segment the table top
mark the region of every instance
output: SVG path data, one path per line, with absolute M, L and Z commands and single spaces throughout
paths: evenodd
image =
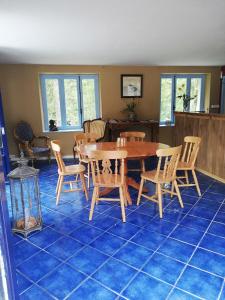
M 151 142 L 147 142 L 143 141 L 145 142 L 126 142 L 125 146 L 121 147 L 117 147 L 117 143 L 115 142 L 108 142 L 92 143 L 84 145 L 81 145 L 80 149 L 82 154 L 88 156 L 91 151 L 100 150 L 109 150 L 113 151 L 120 150 L 126 150 L 128 154 L 126 158 L 137 158 L 141 157 L 143 158 L 156 155 L 156 151 L 159 149 L 164 149 L 169 147 L 168 145 L 160 143 Z

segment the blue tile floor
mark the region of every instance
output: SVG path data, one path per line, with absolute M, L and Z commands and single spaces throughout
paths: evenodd
M 154 203 L 142 201 L 140 207 L 136 206 L 137 191 L 130 190 L 133 201 L 133 205 L 126 207 L 127 222 L 122 224 L 120 209 L 117 204 L 101 203 L 95 209 L 93 221 L 89 222 L 88 218 L 92 188 L 89 192 L 90 200 L 86 201 L 82 192 L 66 193 L 61 196 L 59 206 L 55 206 L 55 190 L 57 179 L 57 168 L 54 162 L 51 166 L 43 165 L 40 172 L 40 185 L 43 219 L 44 226 L 42 231 L 33 233 L 26 239 L 14 234 L 15 256 L 20 299 L 50 299 L 100 300 L 121 299 L 149 300 L 166 299 L 170 300 L 195 299 L 225 299 L 225 185 L 199 173 L 198 177 L 203 197 L 199 198 L 194 188 L 181 189 L 182 196 L 185 208 L 181 209 L 176 198 L 171 199 L 164 195 L 164 218 L 160 220 L 158 214 L 158 209 Z M 9 190 L 7 186 L 7 193 L 9 198 Z M 154 188 L 150 184 L 148 189 Z

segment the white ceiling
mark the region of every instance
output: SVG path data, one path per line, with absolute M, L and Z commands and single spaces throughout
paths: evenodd
M 60 64 L 89 65 L 225 65 L 225 0 L 110 0 L 69 0 L 0 0 L 0 63 Z

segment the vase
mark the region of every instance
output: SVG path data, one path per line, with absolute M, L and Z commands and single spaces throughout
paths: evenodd
M 133 121 L 136 119 L 136 115 L 135 112 L 129 112 L 128 115 L 128 120 Z
M 183 102 L 183 112 L 188 112 L 189 111 L 189 107 L 188 103 Z

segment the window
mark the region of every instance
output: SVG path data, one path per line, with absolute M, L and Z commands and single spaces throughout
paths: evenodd
M 192 100 L 191 100 L 188 107 L 190 112 L 203 111 L 204 109 L 205 84 L 205 75 L 192 74 L 186 75 L 188 74 L 176 74 L 178 75 L 172 74 L 162 74 L 161 77 L 161 95 L 160 118 L 160 124 L 174 123 L 174 111 L 183 111 L 183 103 L 182 99 L 178 98 L 179 95 L 185 94 L 191 97 L 196 97 Z
M 56 121 L 56 125 L 59 130 L 72 130 L 81 129 L 83 122 L 88 119 L 94 119 L 100 117 L 99 100 L 98 79 L 98 75 L 78 75 L 52 74 L 54 75 L 41 74 L 40 77 L 41 84 L 42 102 L 44 122 L 44 128 L 47 132 L 49 129 L 49 120 L 53 119 Z

